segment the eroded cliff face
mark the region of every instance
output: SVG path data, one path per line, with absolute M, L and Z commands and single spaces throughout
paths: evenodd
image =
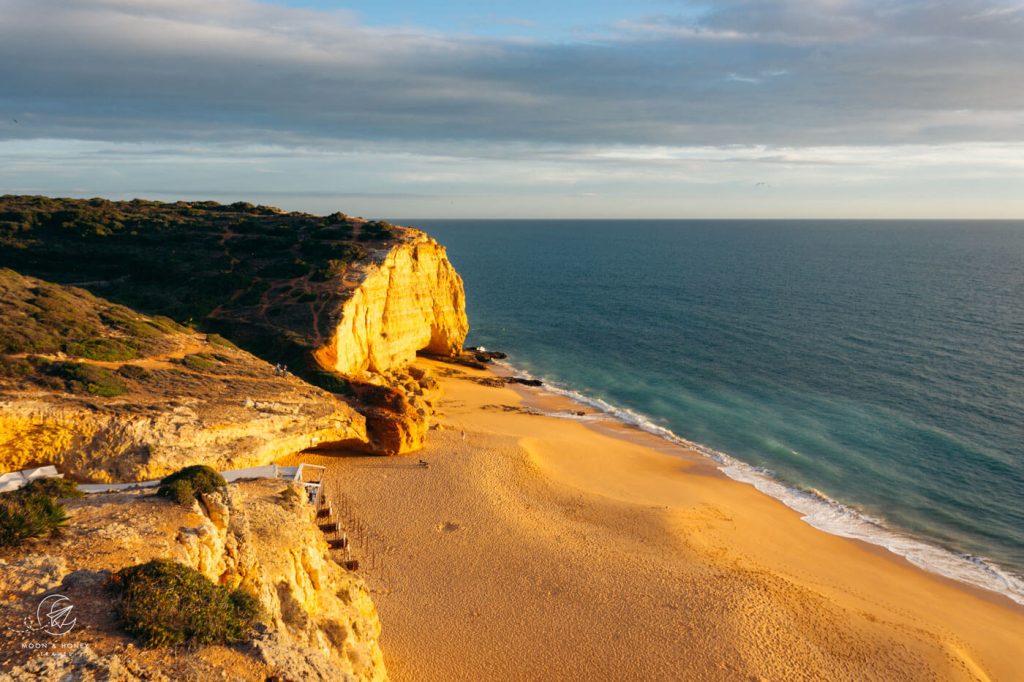
M 316 525 L 313 508 L 301 499 L 305 494 L 300 485 L 284 486 L 279 481 L 258 481 L 205 495 L 196 512 L 204 517 L 200 525 L 181 529 L 176 537 L 188 563 L 218 584 L 240 587 L 259 597 L 271 630 L 256 640 L 254 647 L 259 657 L 274 669 L 286 671 L 292 680 L 385 680 L 387 676 L 378 640 L 381 628 L 375 607 L 363 581 L 328 558 L 328 546 Z
M 0 268 L 0 472 L 52 464 L 69 476 L 100 482 L 156 479 L 191 464 L 205 464 L 220 470 L 265 464 L 316 445 L 366 442 L 365 418 L 344 401 L 291 375 L 284 375 L 266 362 L 216 336 L 198 333 L 167 320 L 154 319 L 72 287 L 60 286 Z
M 444 247 L 421 232 L 407 229 L 405 239 L 393 245 L 381 261 L 368 267 L 362 280 L 343 304 L 333 333 L 324 344 L 314 351 L 314 356 L 322 367 L 347 375 L 358 375 L 364 372 L 383 373 L 408 366 L 419 350 L 440 355 L 454 355 L 461 351 L 468 329 L 463 282 L 448 260 Z
M 222 492 L 210 494 L 189 508 L 146 492 L 101 494 L 66 502 L 72 520 L 59 537 L 0 552 L 0 600 L 11 607 L 0 610 L 0 654 L 0 668 L 11 671 L 10 680 L 115 679 L 122 680 L 209 679 L 305 681 L 309 680 L 382 681 L 388 678 L 378 640 L 382 628 L 370 594 L 363 580 L 334 562 L 301 490 L 282 480 L 260 480 L 231 484 Z M 250 644 L 202 647 L 186 656 L 174 655 L 169 661 L 166 649 L 139 649 L 119 626 L 114 595 L 103 588 L 110 574 L 124 567 L 155 559 L 173 560 L 191 566 L 218 584 L 246 589 L 258 598 L 264 611 L 260 632 Z M 79 650 L 62 657 L 41 656 L 20 647 L 19 623 L 43 596 L 56 591 L 73 602 L 78 623 L 73 634 Z
M 149 396 L 137 396 L 135 400 L 99 401 L 60 394 L 0 392 L 0 470 L 7 471 L 51 464 L 70 477 L 95 482 L 137 481 L 158 479 L 184 467 L 200 462 L 221 471 L 263 465 L 314 446 L 366 442 L 365 418 L 323 391 L 307 391 L 307 387 L 296 385 L 259 400 L 239 396 L 233 400 L 220 396 L 179 398 L 174 406 L 167 406 Z

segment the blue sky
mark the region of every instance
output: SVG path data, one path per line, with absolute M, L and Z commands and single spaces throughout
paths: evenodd
M 640 16 L 656 15 L 674 6 L 678 10 L 680 5 L 669 0 L 644 0 L 629 2 L 602 0 L 525 0 L 517 2 L 498 2 L 483 0 L 463 0 L 444 2 L 375 2 L 368 0 L 341 2 L 330 0 L 289 0 L 281 3 L 289 6 L 327 11 L 354 11 L 365 24 L 376 26 L 413 26 L 442 31 L 459 32 L 483 36 L 496 36 L 562 40 L 586 40 L 588 35 L 600 33 L 608 26 Z
M 687 0 L 519 2 L 331 2 L 319 0 L 0 0 L 0 193 L 259 201 L 294 209 L 394 217 L 1024 217 L 1024 6 L 1008 0 L 721 0 L 712 4 Z

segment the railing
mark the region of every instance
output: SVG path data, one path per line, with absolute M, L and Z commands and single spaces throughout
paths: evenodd
M 26 485 L 31 481 L 39 478 L 62 477 L 54 466 L 45 466 L 42 467 L 0 474 L 0 493 L 14 491 Z

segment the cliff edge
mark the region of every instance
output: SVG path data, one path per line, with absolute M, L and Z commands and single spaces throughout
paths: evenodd
M 75 286 L 150 316 L 161 316 L 220 335 L 272 365 L 286 364 L 292 373 L 340 398 L 366 419 L 361 448 L 387 455 L 420 448 L 430 420 L 429 381 L 409 373 L 408 366 L 419 350 L 440 355 L 458 355 L 468 330 L 463 285 L 441 245 L 419 230 L 343 215 L 316 216 L 243 203 L 187 202 L 165 203 L 137 200 L 127 202 L 0 196 L 0 266 L 55 283 Z
M 365 418 L 340 399 L 293 376 L 281 376 L 271 365 L 215 335 L 198 333 L 166 319 L 152 318 L 71 287 L 60 286 L 0 268 L 0 448 L 0 471 L 52 464 L 77 479 L 100 482 L 148 480 L 164 476 L 187 465 L 201 463 L 223 470 L 266 464 L 312 446 L 340 446 L 367 441 Z

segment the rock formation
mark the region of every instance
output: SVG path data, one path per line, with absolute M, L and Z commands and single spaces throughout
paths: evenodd
M 265 464 L 310 447 L 366 441 L 365 419 L 331 394 L 291 376 L 281 376 L 274 367 L 224 341 L 139 314 L 78 289 L 51 284 L 0 269 L 0 353 L 0 460 L 0 471 L 54 463 L 64 473 L 93 482 L 145 480 L 160 477 L 189 464 L 204 463 L 221 470 Z
M 0 600 L 9 606 L 0 612 L 0 639 L 14 637 L 0 649 L 12 658 L 0 662 L 14 680 L 86 679 L 84 673 L 118 675 L 109 679 L 190 679 L 383 681 L 387 675 L 378 641 L 381 625 L 364 581 L 334 562 L 302 491 L 292 484 L 275 479 L 234 483 L 187 508 L 148 492 L 102 494 L 65 502 L 73 519 L 60 538 L 30 542 L 14 556 L 0 556 Z M 168 663 L 160 650 L 139 649 L 121 629 L 115 612 L 114 595 L 102 589 L 108 576 L 122 567 L 164 558 L 190 565 L 218 584 L 234 588 L 240 586 L 258 598 L 264 611 L 260 633 L 252 643 L 233 647 L 207 646 L 189 656 L 175 656 Z M 69 657 L 52 658 L 21 650 L 16 641 L 33 638 L 31 633 L 19 633 L 20 621 L 42 596 L 56 590 L 73 602 L 78 622 L 73 635 L 79 650 Z
M 73 282 L 111 301 L 216 331 L 267 362 L 288 364 L 301 377 L 340 396 L 365 415 L 370 435 L 363 448 L 389 455 L 418 448 L 427 429 L 430 409 L 420 391 L 408 392 L 406 368 L 418 351 L 447 356 L 459 355 L 467 330 L 463 285 L 440 244 L 418 230 L 336 214 L 322 217 L 241 203 L 226 206 L 210 202 L 121 202 L 0 196 L 0 265 L 54 282 Z M 393 396 L 382 405 L 378 393 L 360 387 L 389 385 Z M 369 395 L 375 400 L 361 402 L 360 395 Z
M 403 241 L 390 249 L 379 264 L 375 263 L 368 268 L 359 284 L 343 304 L 331 336 L 312 353 L 321 366 L 345 375 L 356 375 L 367 371 L 380 374 L 410 365 L 418 350 L 439 355 L 453 355 L 460 351 L 468 331 L 462 280 L 448 261 L 444 248 L 423 233 L 408 230 Z

